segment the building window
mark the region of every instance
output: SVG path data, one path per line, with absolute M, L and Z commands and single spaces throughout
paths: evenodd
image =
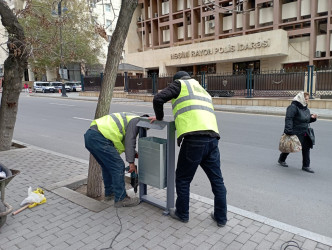
M 197 71 L 200 73 L 205 72 L 207 74 L 215 74 L 216 72 L 216 64 L 208 64 L 206 65 L 197 65 Z
M 292 3 L 290 2 L 295 2 L 298 0 L 283 0 L 282 3 L 283 4 Z
M 110 4 L 105 4 L 105 11 L 107 12 L 111 12 L 111 9 Z
M 327 19 L 323 19 L 325 20 L 320 20 L 316 23 L 318 23 L 317 34 L 318 35 L 327 34 Z

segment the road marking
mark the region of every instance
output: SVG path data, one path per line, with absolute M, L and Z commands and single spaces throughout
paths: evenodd
M 89 121 L 93 121 L 93 119 L 89 119 L 77 117 L 73 117 L 74 119 L 85 120 Z
M 72 107 L 77 105 L 75 105 L 61 104 L 58 103 L 49 103 L 52 105 L 67 106 L 71 106 Z

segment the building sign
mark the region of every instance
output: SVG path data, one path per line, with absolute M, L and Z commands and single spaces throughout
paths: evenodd
M 269 39 L 263 41 L 244 43 L 238 43 L 235 45 L 228 45 L 226 46 L 207 49 L 194 50 L 188 51 L 181 51 L 183 52 L 175 53 L 171 54 L 171 59 L 177 59 L 193 57 L 206 56 L 210 55 L 228 53 L 232 53 L 237 51 L 242 52 L 240 51 L 252 50 L 270 47 L 271 43 Z

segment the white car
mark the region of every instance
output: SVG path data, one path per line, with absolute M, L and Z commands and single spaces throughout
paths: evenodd
M 53 87 L 54 87 L 56 92 L 59 92 L 59 90 L 62 91 L 62 82 L 50 82 Z M 67 92 L 71 91 L 71 87 L 66 84 L 68 83 L 65 83 L 65 87 L 66 91 Z
M 48 82 L 45 82 L 37 81 L 35 82 L 34 83 L 34 92 L 40 92 L 44 93 L 48 92 L 52 93 L 50 92 L 54 93 L 55 90 L 53 86 Z
M 82 91 L 82 86 L 80 81 L 72 81 L 64 83 L 69 86 L 70 86 L 71 90 L 69 90 L 74 92 L 78 91 Z

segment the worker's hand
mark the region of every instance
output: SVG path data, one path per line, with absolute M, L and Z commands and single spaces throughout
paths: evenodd
M 153 117 L 149 117 L 147 118 L 151 121 L 149 122 L 152 123 L 157 120 L 155 116 L 151 116 Z
M 137 173 L 137 169 L 135 165 L 135 163 L 129 163 L 129 169 L 128 173 L 132 173 L 133 172 Z
M 313 114 L 312 113 L 311 118 L 315 119 L 316 118 L 317 120 L 318 116 L 317 114 Z

